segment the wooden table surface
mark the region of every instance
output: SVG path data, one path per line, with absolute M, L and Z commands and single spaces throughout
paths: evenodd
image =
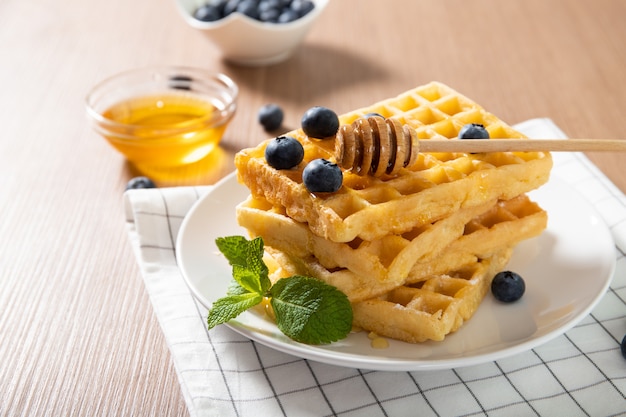
M 468 95 L 511 124 L 535 117 L 550 117 L 572 138 L 626 138 L 626 0 L 527 0 L 521 1 L 465 0 L 332 0 L 292 60 L 270 67 L 246 68 L 223 63 L 217 50 L 202 35 L 189 28 L 178 15 L 172 0 L 41 1 L 0 0 L 0 415 L 58 416 L 119 415 L 187 415 L 172 361 L 143 284 L 126 232 L 122 206 L 123 187 L 136 172 L 89 127 L 84 110 L 84 96 L 96 82 L 119 71 L 151 65 L 182 65 L 202 67 L 228 73 L 240 86 L 239 110 L 224 139 L 224 152 L 208 170 L 187 170 L 185 179 L 164 182 L 159 185 L 209 184 L 233 169 L 231 152 L 267 137 L 256 119 L 259 106 L 273 101 L 285 108 L 285 126 L 296 127 L 305 109 L 320 104 L 344 113 L 437 79 Z M 626 191 L 625 155 L 596 153 L 588 155 L 622 191 Z

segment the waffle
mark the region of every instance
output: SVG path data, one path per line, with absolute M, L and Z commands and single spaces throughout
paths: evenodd
M 477 262 L 480 258 L 488 257 L 503 247 L 513 246 L 520 241 L 538 235 L 547 225 L 547 213 L 524 194 L 511 200 L 488 203 L 482 206 L 461 210 L 446 218 L 429 225 L 417 228 L 403 235 L 389 235 L 374 241 L 355 241 L 348 243 L 333 242 L 315 235 L 306 225 L 295 221 L 263 199 L 251 197 L 237 206 L 237 219 L 240 225 L 248 230 L 252 237 L 262 236 L 266 245 L 281 265 L 295 273 L 313 276 L 335 286 L 347 295 L 352 302 L 361 301 L 378 296 L 398 286 L 420 282 L 430 275 L 443 273 Z
M 343 185 L 338 192 L 330 194 L 308 192 L 302 182 L 302 171 L 308 162 L 317 158 L 334 159 L 334 141 L 310 139 L 299 129 L 285 134 L 297 138 L 303 145 L 305 152 L 304 160 L 294 169 L 279 171 L 269 166 L 264 159 L 265 148 L 270 139 L 253 148 L 245 149 L 237 153 L 235 160 L 239 180 L 251 190 L 252 195 L 265 198 L 273 205 L 284 207 L 286 214 L 297 222 L 307 223 L 313 234 L 335 242 L 350 242 L 356 239 L 371 241 L 393 234 L 402 234 L 447 217 L 461 209 L 480 206 L 494 200 L 508 200 L 538 187 L 548 180 L 552 162 L 550 154 L 545 152 L 512 152 L 469 154 L 463 153 L 420 153 L 411 168 L 401 168 L 392 175 L 378 177 L 358 175 L 345 170 Z M 394 118 L 414 128 L 420 140 L 456 138 L 461 127 L 468 123 L 482 123 L 493 138 L 525 138 L 522 134 L 516 131 L 469 99 L 441 83 L 434 82 L 406 92 L 398 96 L 340 116 L 341 124 L 350 123 L 368 113 L 376 112 L 388 118 Z
M 415 153 L 414 140 L 445 140 L 457 137 L 461 128 L 470 123 L 482 124 L 495 140 L 525 137 L 472 101 L 441 83 L 434 82 L 406 92 L 398 96 L 340 116 L 342 127 L 334 138 L 322 140 L 308 138 L 300 129 L 284 134 L 296 138 L 304 147 L 304 160 L 294 169 L 276 170 L 265 161 L 265 148 L 272 139 L 236 153 L 235 162 L 239 181 L 250 189 L 252 195 L 237 206 L 237 220 L 253 237 L 260 236 L 264 239 L 267 259 L 272 263 L 272 279 L 298 274 L 316 277 L 344 292 L 353 304 L 354 325 L 381 335 L 413 343 L 441 339 L 457 329 L 474 314 L 485 295 L 494 275 L 506 265 L 516 244 L 541 233 L 547 225 L 547 213 L 527 197 L 526 193 L 544 184 L 549 178 L 553 160 L 548 152 L 434 153 Z M 310 193 L 303 184 L 302 171 L 308 163 L 318 157 L 338 162 L 343 168 L 343 184 L 336 193 Z M 371 118 L 367 121 L 378 136 L 370 138 L 363 117 L 369 113 L 378 113 L 386 119 Z M 389 136 L 382 128 L 382 122 L 389 126 Z M 354 130 L 345 126 L 354 122 Z
M 423 342 L 427 340 L 441 341 L 450 333 L 455 331 L 474 314 L 489 289 L 493 276 L 504 267 L 509 260 L 512 252 L 512 248 L 505 248 L 495 253 L 490 257 L 444 274 L 432 275 L 415 286 L 403 286 L 392 290 L 378 298 L 353 303 L 353 325 L 382 336 L 413 343 Z
M 374 241 L 366 241 L 358 240 L 348 243 L 333 242 L 313 234 L 306 224 L 297 222 L 277 210 L 266 201 L 259 198 L 250 197 L 237 207 L 237 220 L 240 225 L 248 230 L 253 237 L 262 236 L 265 244 L 288 253 L 292 257 L 305 259 L 314 256 L 327 269 L 346 268 L 359 277 L 365 277 L 374 285 L 381 284 L 402 285 L 415 263 L 429 260 L 435 257 L 454 241 L 463 235 L 466 223 L 495 206 L 493 201 L 483 205 L 461 210 L 446 218 L 431 224 L 417 228 L 404 235 L 388 235 Z

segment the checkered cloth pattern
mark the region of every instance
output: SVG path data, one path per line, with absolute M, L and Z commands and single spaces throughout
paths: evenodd
M 388 372 L 351 369 L 314 362 L 282 353 L 247 339 L 224 326 L 207 331 L 206 324 L 207 311 L 190 293 L 177 266 L 175 248 L 177 233 L 188 211 L 211 187 L 184 187 L 128 191 L 124 196 L 128 230 L 148 293 L 171 352 L 183 394 L 192 417 L 209 416 L 413 416 L 626 416 L 626 360 L 620 352 L 620 343 L 626 332 L 626 197 L 584 155 L 576 153 L 554 154 L 555 163 L 554 174 L 568 182 L 592 203 L 606 222 L 614 237 L 617 266 L 610 288 L 601 301 L 584 320 L 563 335 L 529 351 L 496 361 L 463 368 L 422 372 Z M 516 126 L 530 137 L 565 138 L 564 134 L 548 119 L 534 119 Z

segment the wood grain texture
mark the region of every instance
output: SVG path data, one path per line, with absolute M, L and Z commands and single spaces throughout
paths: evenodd
M 159 185 L 210 184 L 233 169 L 232 152 L 268 137 L 255 118 L 260 105 L 274 101 L 285 109 L 285 130 L 296 127 L 306 108 L 320 104 L 344 113 L 436 79 L 471 97 L 511 124 L 535 117 L 551 117 L 570 137 L 618 139 L 626 136 L 626 85 L 623 81 L 626 0 L 571 1 L 391 0 L 388 6 L 372 0 L 333 0 L 292 60 L 266 68 L 243 68 L 223 62 L 214 46 L 178 18 L 173 0 L 39 1 L 0 0 L 0 359 L 0 416 L 188 415 L 171 359 L 127 239 L 122 209 L 122 194 L 125 184 L 137 172 L 91 130 L 84 113 L 83 98 L 92 85 L 115 72 L 156 64 L 200 66 L 229 74 L 241 87 L 239 110 L 224 139 L 221 157 L 186 169 Z M 592 160 L 625 192 L 624 153 L 589 153 Z
M 426 140 L 418 141 L 417 144 L 421 152 L 513 152 L 517 151 L 521 152 L 530 151 L 557 152 L 582 152 L 586 151 L 605 152 L 622 152 L 626 151 L 626 140 L 617 139 L 613 140 L 603 139 L 567 139 L 563 140 L 541 139 L 538 138 L 529 140 L 525 139 L 509 139 L 505 140 L 489 139 L 459 140 L 455 139 L 451 140 Z

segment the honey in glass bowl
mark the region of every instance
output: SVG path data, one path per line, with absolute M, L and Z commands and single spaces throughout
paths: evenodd
M 140 169 L 147 167 L 176 167 L 195 162 L 206 157 L 219 143 L 236 109 L 237 86 L 224 74 L 213 74 L 197 69 L 174 67 L 130 71 L 108 79 L 94 88 L 87 98 L 87 109 L 96 130 L 115 148 Z

